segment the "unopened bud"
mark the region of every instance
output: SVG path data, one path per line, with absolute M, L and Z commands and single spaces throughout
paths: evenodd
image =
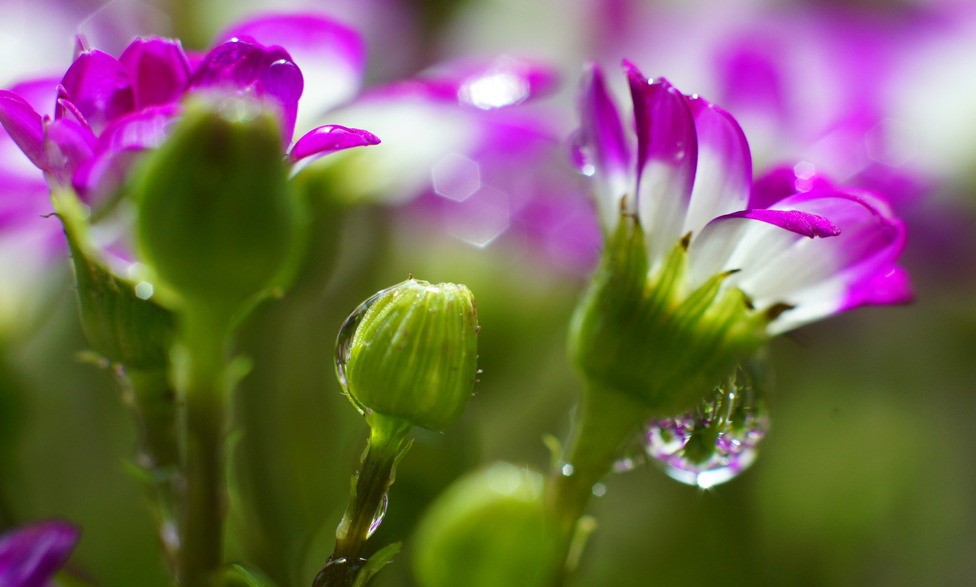
M 433 284 L 412 278 L 376 294 L 358 307 L 341 328 L 336 349 L 337 375 L 344 391 L 360 411 L 398 418 L 429 430 L 444 430 L 459 418 L 472 394 L 477 372 L 477 316 L 474 297 L 466 286 L 447 283 Z
M 413 566 L 419 583 L 424 587 L 495 587 L 505 585 L 528 587 L 547 585 L 557 564 L 554 531 L 545 514 L 542 475 L 531 470 L 506 463 L 499 463 L 463 478 L 445 491 L 434 503 L 421 521 L 414 538 L 414 553 Z
M 172 134 L 157 150 L 147 155 L 133 192 L 139 207 L 137 227 L 138 246 L 148 265 L 178 297 L 220 305 L 237 304 L 276 284 L 296 253 L 299 231 L 299 201 L 287 183 L 287 167 L 282 151 L 278 118 L 273 108 L 249 98 L 225 97 L 200 99 L 188 103 Z

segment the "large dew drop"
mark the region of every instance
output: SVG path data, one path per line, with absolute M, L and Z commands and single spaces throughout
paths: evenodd
M 357 329 L 370 308 L 380 297 L 386 295 L 390 288 L 379 291 L 367 299 L 356 308 L 343 323 L 339 330 L 336 342 L 335 353 L 335 363 L 336 375 L 343 395 L 347 396 L 362 414 L 363 409 L 351 398 L 345 368 L 349 358 Z
M 762 401 L 746 373 L 739 368 L 727 383 L 717 388 L 714 397 L 702 403 L 696 410 L 675 417 L 651 420 L 645 433 L 644 442 L 647 455 L 672 478 L 686 484 L 706 489 L 730 480 L 749 467 L 756 459 L 758 445 L 768 431 L 769 419 Z

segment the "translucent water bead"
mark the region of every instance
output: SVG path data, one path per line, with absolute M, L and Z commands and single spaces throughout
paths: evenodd
M 769 426 L 769 419 L 763 402 L 745 371 L 738 368 L 726 383 L 716 388 L 714 397 L 703 401 L 696 410 L 674 417 L 652 420 L 648 425 L 643 439 L 646 455 L 671 478 L 683 483 L 706 489 L 730 480 L 749 467 L 756 460 L 758 444 L 765 436 Z

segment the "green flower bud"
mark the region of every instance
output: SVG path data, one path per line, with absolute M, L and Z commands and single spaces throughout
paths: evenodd
M 297 251 L 300 216 L 299 201 L 287 182 L 288 171 L 283 154 L 278 119 L 272 110 L 249 98 L 221 98 L 187 102 L 185 112 L 164 145 L 148 155 L 132 190 L 138 203 L 137 244 L 148 265 L 177 296 L 214 307 L 234 307 L 278 282 Z
M 754 353 L 767 339 L 766 330 L 770 315 L 753 311 L 741 289 L 720 287 L 727 274 L 716 275 L 692 291 L 686 291 L 687 250 L 684 241 L 675 247 L 659 269 L 650 276 L 644 234 L 634 218 L 623 217 L 615 233 L 609 236 L 600 266 L 574 316 L 570 336 L 570 357 L 588 380 L 636 399 L 648 409 L 661 415 L 671 415 L 689 409 L 714 389 L 738 363 Z
M 335 352 L 337 375 L 344 392 L 358 409 L 368 416 L 372 413 L 398 418 L 430 430 L 444 430 L 459 418 L 471 396 L 477 373 L 477 314 L 474 297 L 466 286 L 444 283 L 435 285 L 412 278 L 378 293 L 359 306 L 341 327 Z
M 556 537 L 544 511 L 543 479 L 539 473 L 507 463 L 499 463 L 463 478 L 446 490 L 433 504 L 422 519 L 414 537 L 413 566 L 417 581 L 424 587 L 495 587 L 505 585 L 528 587 L 548 584 L 556 567 Z

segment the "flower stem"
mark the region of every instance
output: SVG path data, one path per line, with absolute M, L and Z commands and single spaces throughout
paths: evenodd
M 180 375 L 178 389 L 181 401 L 182 467 L 184 485 L 181 501 L 178 583 L 183 587 L 202 587 L 211 585 L 212 577 L 221 563 L 222 529 L 225 507 L 223 448 L 227 383 L 226 379 L 225 344 L 231 321 L 226 313 L 188 304 L 183 316 L 181 336 L 186 354 Z
M 564 573 L 572 568 L 574 561 L 569 560 L 578 523 L 583 515 L 591 497 L 593 488 L 612 468 L 627 441 L 648 418 L 647 409 L 630 397 L 612 390 L 589 385 L 584 391 L 571 434 L 568 450 L 563 463 L 559 463 L 551 473 L 546 486 L 546 504 L 548 513 L 557 531 L 560 555 L 557 560 L 566 562 L 565 567 L 556 570 L 554 585 L 562 585 Z
M 354 474 L 350 499 L 342 519 L 336 530 L 336 544 L 328 562 L 315 579 L 312 587 L 352 587 L 366 560 L 362 554 L 378 516 L 382 516 L 388 491 L 394 480 L 396 465 L 409 448 L 410 444 L 405 437 L 412 426 L 401 420 L 372 414 L 369 419 L 371 427 L 368 443 L 358 472 Z
M 178 548 L 176 511 L 177 497 L 176 478 L 179 466 L 179 449 L 176 431 L 176 396 L 165 369 L 145 370 L 119 368 L 118 374 L 123 393 L 135 416 L 140 437 L 136 464 L 144 470 L 166 564 L 169 569 L 175 572 Z

